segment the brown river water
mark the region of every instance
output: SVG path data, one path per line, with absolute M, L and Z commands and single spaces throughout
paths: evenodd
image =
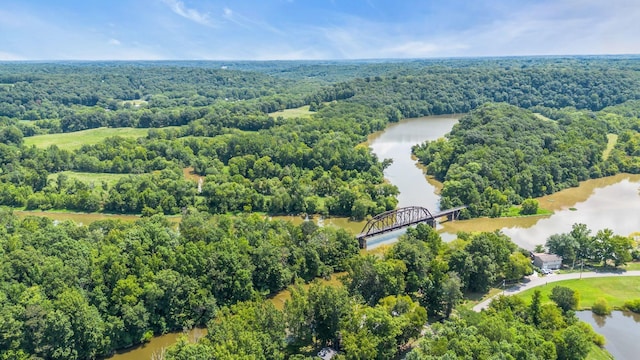
M 512 238 L 515 243 L 524 248 L 531 249 L 537 244 L 544 244 L 549 235 L 570 231 L 573 223 L 585 223 L 593 232 L 605 228 L 612 229 L 616 234 L 627 235 L 640 231 L 640 175 L 621 174 L 616 176 L 582 182 L 579 187 L 565 190 L 539 199 L 540 207 L 554 211 L 553 215 L 494 219 L 486 218 L 449 222 L 438 224 L 438 230 L 445 241 L 453 240 L 459 231 L 491 231 L 500 229 Z M 438 181 L 425 177 L 423 170 L 411 156 L 411 147 L 416 144 L 442 137 L 449 132 L 460 116 L 454 115 L 407 119 L 391 125 L 383 131 L 370 136 L 368 144 L 381 160 L 387 158 L 393 159 L 393 164 L 385 170 L 385 178 L 400 189 L 398 207 L 416 205 L 425 207 L 432 211 L 439 211 Z M 143 347 L 113 356 L 113 360 L 149 359 L 152 353 L 174 342 L 179 334 L 168 334 L 155 338 Z M 316 216 L 313 220 L 324 226 L 336 226 L 344 228 L 351 233 L 356 234 L 360 232 L 366 222 L 355 222 L 342 218 L 332 218 L 322 219 Z M 372 249 L 393 243 L 404 231 L 398 231 L 369 240 L 368 248 Z M 289 294 L 285 291 L 277 295 L 272 300 L 277 307 L 281 307 Z M 284 217 L 279 218 L 299 223 L 305 220 L 298 216 Z

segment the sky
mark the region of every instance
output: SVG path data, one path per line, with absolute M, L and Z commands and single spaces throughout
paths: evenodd
M 640 54 L 640 3 L 636 0 L 225 0 L 0 0 L 0 60 L 284 60 L 363 59 L 552 55 Z

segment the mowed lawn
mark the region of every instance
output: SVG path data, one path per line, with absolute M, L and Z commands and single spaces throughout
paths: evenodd
M 89 145 L 97 144 L 107 137 L 118 136 L 129 138 L 133 138 L 146 137 L 148 133 L 148 129 L 136 128 L 103 128 L 85 130 L 74 132 L 32 136 L 24 138 L 25 145 L 29 146 L 34 145 L 40 148 L 46 148 L 52 145 L 57 145 L 60 149 L 73 150 L 77 149 L 86 144 Z
M 640 298 L 640 277 L 605 277 L 599 278 L 577 279 L 555 282 L 528 290 L 516 295 L 524 299 L 526 303 L 530 303 L 535 290 L 540 290 L 543 303 L 550 301 L 549 297 L 552 289 L 556 286 L 563 286 L 568 287 L 578 292 L 580 297 L 579 309 L 590 309 L 598 298 L 605 298 L 612 307 L 620 309 L 627 300 Z

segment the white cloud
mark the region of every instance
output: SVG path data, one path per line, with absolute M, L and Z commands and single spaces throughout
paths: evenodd
M 487 9 L 492 14 L 482 22 L 465 24 L 467 28 L 439 29 L 438 24 L 430 25 L 435 20 L 426 15 L 422 21 L 407 22 L 403 24 L 372 21 L 368 19 L 354 16 L 338 15 L 331 26 L 313 28 L 306 26 L 307 38 L 319 40 L 317 45 L 336 58 L 403 58 L 473 56 L 616 54 L 640 53 L 640 44 L 637 40 L 640 35 L 640 8 L 635 0 L 610 0 L 605 3 L 598 0 L 542 0 L 527 6 Z
M 284 35 L 285 33 L 279 29 L 267 23 L 255 20 L 240 14 L 227 7 L 223 8 L 223 17 L 227 20 L 236 24 L 246 29 L 260 28 L 279 35 Z
M 562 0 L 553 2 L 541 2 L 512 13 L 506 17 L 497 19 L 491 24 L 461 33 L 450 35 L 457 41 L 467 44 L 468 48 L 463 55 L 531 55 L 596 54 L 636 53 L 640 52 L 640 44 L 636 41 L 640 33 L 640 26 L 637 20 L 640 16 L 640 7 L 631 5 L 630 0 L 610 0 L 605 3 L 592 0 Z
M 121 42 L 119 40 L 112 38 L 113 39 L 109 39 L 108 43 L 111 45 L 117 46 L 121 45 Z
M 185 18 L 202 25 L 209 26 L 215 26 L 215 23 L 211 19 L 208 13 L 203 13 L 195 9 L 191 8 L 187 8 L 183 2 L 178 0 L 163 0 L 164 3 L 168 5 L 173 12 Z

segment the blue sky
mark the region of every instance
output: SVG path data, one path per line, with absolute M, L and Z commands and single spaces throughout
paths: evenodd
M 405 58 L 531 55 L 594 54 L 640 54 L 640 3 L 635 0 L 334 0 L 7 0 L 0 0 L 0 60 L 155 60 L 166 59 L 255 60 Z

